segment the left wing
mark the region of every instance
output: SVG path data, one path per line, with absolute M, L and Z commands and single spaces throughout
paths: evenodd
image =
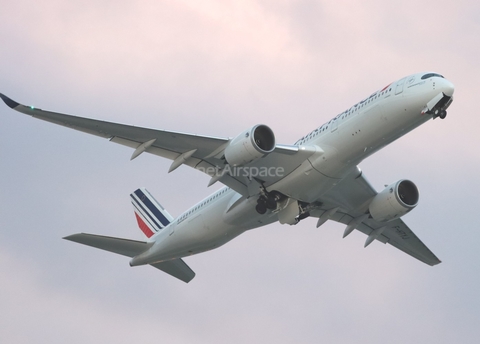
M 379 222 L 366 216 L 370 202 L 377 193 L 358 168 L 354 173 L 344 179 L 320 199 L 322 203 L 322 210 L 313 211 L 311 215 L 315 217 L 319 217 L 319 224 L 329 219 L 348 225 L 343 236 L 348 235 L 353 229 L 357 229 L 368 236 L 365 243 L 365 247 L 375 240 L 390 244 L 398 249 L 431 266 L 442 263 L 400 218 L 389 222 Z
M 12 109 L 36 118 L 107 139 L 115 143 L 121 144 L 135 149 L 132 159 L 145 152 L 157 155 L 173 161 L 169 172 L 184 164 L 208 174 L 212 177 L 211 183 L 218 180 L 241 194 L 247 196 L 251 195 L 249 188 L 252 181 L 243 176 L 233 176 L 225 173 L 221 178 L 215 178 L 216 171 L 225 167 L 225 161 L 222 156 L 231 139 L 217 137 L 203 136 L 171 131 L 151 129 L 91 119 L 42 110 L 38 108 L 26 106 L 18 103 L 0 93 L 0 98 Z M 276 145 L 275 150 L 265 157 L 257 160 L 247 166 L 254 167 L 282 167 L 284 171 L 283 176 L 286 176 L 294 170 L 311 155 L 315 152 L 315 147 L 302 147 L 287 145 Z M 263 179 L 266 187 L 283 178 L 282 176 L 269 176 Z

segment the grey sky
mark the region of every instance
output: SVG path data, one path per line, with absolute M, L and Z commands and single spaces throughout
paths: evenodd
M 209 178 L 184 166 L 167 175 L 169 161 L 145 154 L 130 163 L 131 150 L 101 139 L 36 120 L 17 113 L 0 103 L 0 341 L 11 343 L 134 343 L 234 343 L 257 342 L 298 343 L 476 343 L 479 337 L 480 304 L 478 294 L 480 233 L 478 226 L 480 143 L 476 111 L 479 70 L 480 4 L 476 1 L 329 2 L 325 1 L 57 1 L 17 1 L 2 5 L 0 16 L 0 91 L 20 102 L 60 112 L 144 126 L 218 136 L 234 136 L 254 124 L 265 123 L 273 128 L 279 143 L 291 143 L 365 97 L 394 80 L 411 73 L 432 70 L 443 74 L 456 85 L 455 98 L 446 120 L 431 121 L 360 164 L 376 189 L 402 178 L 412 179 L 420 189 L 420 205 L 404 219 L 444 263 L 432 268 L 387 245 L 376 242 L 364 249 L 364 235 L 357 232 L 342 240 L 343 227 L 331 222 L 316 230 L 314 218 L 292 227 L 276 224 L 246 233 L 219 249 L 185 259 L 198 276 L 188 285 L 149 267 L 129 268 L 128 259 L 60 239 L 78 231 L 140 239 L 128 194 L 143 185 L 175 216 L 220 186 L 206 187 Z

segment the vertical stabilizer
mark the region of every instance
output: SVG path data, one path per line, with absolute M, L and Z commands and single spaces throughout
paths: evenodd
M 138 225 L 144 234 L 149 238 L 164 228 L 174 220 L 174 219 L 155 199 L 145 188 L 139 188 L 130 195 L 131 201 L 134 207 L 134 210 Z

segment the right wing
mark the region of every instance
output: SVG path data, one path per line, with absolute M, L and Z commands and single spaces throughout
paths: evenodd
M 431 266 L 437 265 L 442 262 L 433 253 L 413 232 L 400 218 L 386 223 L 380 223 L 372 219 L 367 219 L 356 226 L 356 229 L 370 237 L 370 235 L 375 234 L 375 230 L 383 229 L 381 234 L 373 238 L 385 244 L 389 244 L 417 259 Z M 339 212 L 331 219 L 333 220 L 348 225 L 354 218 L 349 213 Z
M 368 211 L 368 206 L 377 193 L 359 169 L 354 173 L 342 180 L 339 184 L 322 196 L 321 201 L 323 210 L 312 212 L 312 216 L 321 218 L 327 215 L 329 210 L 339 208 L 336 212 L 327 218 L 346 225 L 351 224 L 354 219 L 362 219 L 354 228 L 360 231 L 368 236 L 365 246 L 369 245 L 372 241 L 377 240 L 385 244 L 387 243 L 417 259 L 431 266 L 442 263 L 432 252 L 413 232 L 400 218 L 389 222 L 378 222 L 371 218 L 362 218 Z
M 39 119 L 97 136 L 108 139 L 113 142 L 127 146 L 135 149 L 132 159 L 145 151 L 168 159 L 173 160 L 170 171 L 184 164 L 208 174 L 213 177 L 218 169 L 224 168 L 226 163 L 223 157 L 223 153 L 231 139 L 217 137 L 203 136 L 177 132 L 145 128 L 91 119 L 42 110 L 38 108 L 26 106 L 16 102 L 0 93 L 0 97 L 12 109 Z M 257 160 L 247 166 L 252 167 L 283 167 L 283 175 L 266 176 L 263 180 L 265 188 L 275 183 L 292 172 L 316 151 L 314 147 L 301 147 L 289 145 L 276 145 L 274 151 L 265 157 Z M 249 188 L 252 182 L 246 176 L 225 174 L 217 180 L 245 196 L 249 196 L 253 193 Z

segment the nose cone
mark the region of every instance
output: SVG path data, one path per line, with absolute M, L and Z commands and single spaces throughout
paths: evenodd
M 454 85 L 449 81 L 445 79 L 440 79 L 442 80 L 438 82 L 438 87 L 446 96 L 451 97 L 453 96 L 454 90 Z

